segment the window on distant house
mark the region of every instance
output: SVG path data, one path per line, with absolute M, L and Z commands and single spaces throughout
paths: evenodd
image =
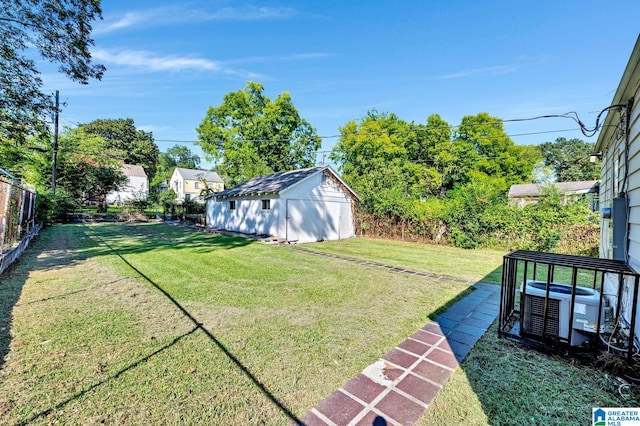
M 235 210 L 236 208 L 236 202 L 235 200 L 231 200 L 230 202 L 229 200 L 229 209 L 231 210 Z
M 199 182 L 194 182 L 194 189 L 199 189 Z
M 262 209 L 265 210 L 269 210 L 270 208 L 270 200 L 268 199 L 264 200 L 262 200 Z
M 191 197 L 191 195 L 189 194 L 185 194 L 185 201 L 190 201 Z

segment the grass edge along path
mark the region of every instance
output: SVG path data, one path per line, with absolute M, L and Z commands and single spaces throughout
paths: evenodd
M 0 419 L 5 419 L 9 424 L 24 419 L 33 419 L 38 422 L 83 423 L 79 419 L 90 421 L 110 421 L 135 422 L 139 413 L 144 413 L 144 406 L 149 403 L 147 399 L 139 400 L 140 394 L 159 387 L 154 382 L 163 380 L 154 373 L 155 369 L 161 370 L 166 367 L 169 353 L 161 353 L 142 363 L 135 364 L 136 360 L 144 359 L 144 355 L 163 348 L 163 345 L 154 345 L 151 352 L 145 351 L 143 347 L 136 351 L 140 356 L 127 357 L 125 352 L 131 349 L 117 347 L 121 337 L 114 334 L 114 324 L 93 324 L 91 320 L 91 305 L 84 309 L 80 304 L 86 302 L 82 297 L 104 300 L 103 304 L 110 300 L 117 305 L 124 300 L 140 294 L 141 287 L 132 282 L 128 282 L 127 294 L 111 268 L 116 263 L 124 266 L 118 268 L 121 274 L 125 269 L 132 270 L 108 250 L 97 246 L 91 233 L 81 232 L 77 226 L 69 224 L 69 228 L 60 227 L 59 230 L 71 229 L 86 248 L 78 255 L 73 255 L 72 251 L 62 250 L 57 258 L 52 260 L 65 260 L 77 269 L 82 269 L 95 264 L 97 259 L 102 266 L 95 271 L 88 270 L 76 280 L 71 276 L 76 272 L 67 265 L 49 267 L 54 263 L 45 268 L 38 264 L 41 260 L 37 259 L 41 253 L 37 253 L 32 261 L 37 264 L 27 273 L 23 270 L 18 273 L 24 275 L 24 286 L 20 301 L 14 309 L 16 315 L 13 332 L 14 333 L 10 356 L 3 374 L 12 384 L 18 384 L 16 393 L 0 384 L 0 406 L 7 407 L 0 412 Z M 283 405 L 293 407 L 292 412 L 302 414 L 321 398 L 324 392 L 332 391 L 353 374 L 348 372 L 359 372 L 360 368 L 354 366 L 348 367 L 350 357 L 358 355 L 354 360 L 361 364 L 365 360 L 379 357 L 385 350 L 380 347 L 392 346 L 428 321 L 429 305 L 439 308 L 432 299 L 445 300 L 441 296 L 435 297 L 446 288 L 443 284 L 413 277 L 401 277 L 369 268 L 358 268 L 340 263 L 329 262 L 336 271 L 319 272 L 321 267 L 327 267 L 327 260 L 318 261 L 299 254 L 291 255 L 289 250 L 279 247 L 269 247 L 261 244 L 253 246 L 251 252 L 257 249 L 255 259 L 249 259 L 251 264 L 259 264 L 274 263 L 273 254 L 277 253 L 288 266 L 291 261 L 298 265 L 299 270 L 281 277 L 272 271 L 265 271 L 265 275 L 279 277 L 282 282 L 274 281 L 256 282 L 256 277 L 239 279 L 241 298 L 246 298 L 247 294 L 245 290 L 249 288 L 259 297 L 275 285 L 279 295 L 284 296 L 284 302 L 288 302 L 287 294 L 296 294 L 303 290 L 305 297 L 317 297 L 316 293 L 323 290 L 324 285 L 340 279 L 354 287 L 337 299 L 327 299 L 330 310 L 325 311 L 304 305 L 294 318 L 288 319 L 295 322 L 296 331 L 308 329 L 309 324 L 320 321 L 321 328 L 314 330 L 313 328 L 305 333 L 294 333 L 286 338 L 303 345 L 301 352 L 305 358 L 298 358 L 299 362 L 292 364 L 286 363 L 288 348 L 278 346 L 278 352 L 270 353 L 271 349 L 266 347 L 262 350 L 254 345 L 252 340 L 257 336 L 256 345 L 264 344 L 266 338 L 280 342 L 275 336 L 261 330 L 272 330 L 270 323 L 283 321 L 282 314 L 261 302 L 255 308 L 250 304 L 245 308 L 225 308 L 223 312 L 248 316 L 268 314 L 265 318 L 266 327 L 249 322 L 241 316 L 237 318 L 250 328 L 242 328 L 242 334 L 248 334 L 250 341 L 226 330 L 217 336 L 235 354 L 240 354 L 242 363 L 259 377 L 266 381 L 264 386 L 284 400 Z M 160 265 L 166 265 L 169 255 L 189 257 L 201 255 L 208 258 L 214 255 L 210 243 L 215 243 L 219 239 L 201 239 L 191 232 L 180 231 L 172 234 L 167 228 L 162 228 L 162 234 L 154 230 L 154 225 L 123 226 L 119 225 L 92 225 L 88 228 L 108 234 L 107 240 L 125 254 L 124 258 L 144 274 L 149 279 L 158 283 L 158 274 L 163 271 L 154 271 L 155 264 L 141 270 L 140 266 L 156 257 L 156 262 Z M 83 328 L 82 333 L 88 335 L 96 329 L 106 331 L 108 336 L 104 337 L 113 345 L 112 352 L 117 352 L 121 358 L 109 361 L 113 357 L 106 353 L 110 349 L 106 345 L 101 353 L 99 348 L 73 348 L 75 342 L 59 341 L 61 338 L 48 339 L 49 328 L 64 332 L 64 324 L 67 319 L 57 312 L 62 307 L 58 304 L 69 305 L 69 314 L 74 317 L 74 327 Z M 204 303 L 205 307 L 210 306 L 215 309 L 223 308 L 215 297 L 202 301 L 194 301 L 194 296 L 184 289 L 189 280 L 182 280 L 186 284 L 172 283 L 168 293 L 190 312 Z M 206 419 L 229 419 L 248 419 L 249 414 L 244 413 L 246 403 L 235 404 L 230 395 L 230 402 L 211 407 L 213 417 L 202 417 Z M 283 382 L 290 382 L 288 370 L 300 370 L 299 365 L 308 361 L 322 382 L 328 377 L 333 384 L 325 384 L 323 392 L 318 380 L 300 379 L 300 383 L 291 388 L 283 387 Z M 375 317 L 363 318 L 351 299 L 375 282 L 385 285 L 387 289 L 377 291 L 374 299 L 365 299 L 366 309 L 360 312 L 380 312 Z M 126 392 L 132 392 L 137 396 L 127 395 L 131 403 L 140 404 L 142 408 L 125 410 L 119 407 L 105 415 L 106 409 L 102 401 L 112 400 L 111 404 L 118 406 L 119 395 L 124 391 L 119 382 L 129 380 Z M 244 241 L 232 240 L 232 244 L 216 248 L 233 263 L 248 253 L 240 250 L 246 246 Z M 35 330 L 31 330 L 42 343 L 28 341 L 29 333 L 24 332 L 35 312 L 55 318 L 55 324 L 33 323 Z M 277 424 L 285 424 L 285 420 L 281 418 L 282 422 L 266 413 L 273 410 L 260 409 L 253 414 L 253 420 Z M 399 323 L 388 330 L 378 330 L 376 321 L 378 316 L 387 318 L 389 314 Z M 317 387 L 322 393 L 315 396 L 302 405 L 295 401 L 304 400 L 301 390 L 309 387 L 309 383 L 314 383 L 313 388 Z M 47 393 L 47 380 L 61 375 L 66 376 L 56 394 Z M 413 316 L 399 315 L 398 307 L 405 306 L 421 306 L 425 313 Z M 93 373 L 84 378 L 78 378 L 73 375 L 76 370 L 91 368 L 92 358 L 96 360 L 96 379 L 92 381 Z M 382 340 L 377 335 L 371 344 L 368 338 L 358 343 L 356 339 L 360 333 L 369 334 L 372 327 L 383 333 Z M 201 319 L 202 309 L 193 316 L 195 323 L 208 324 L 206 329 L 217 328 L 211 318 L 204 316 Z M 203 366 L 194 365 L 193 370 L 184 377 L 185 386 L 199 386 L 190 382 L 188 374 L 202 374 L 210 376 Z M 317 275 L 313 277 L 313 285 L 310 287 L 298 277 L 301 271 L 316 271 Z M 282 365 L 275 370 L 261 365 L 260 361 L 265 355 L 267 359 L 279 359 Z M 172 347 L 171 352 L 184 351 L 185 341 L 188 347 L 193 346 L 193 337 L 187 340 L 182 339 L 180 345 Z M 51 358 L 30 366 L 28 360 L 32 358 L 31 352 L 43 358 Z M 21 404 L 21 398 L 40 399 L 40 403 L 29 406 Z M 96 275 L 110 274 L 110 281 L 117 284 L 107 286 Z M 148 250 L 148 242 L 152 237 L 160 240 L 153 252 Z M 183 399 L 177 391 L 181 387 L 174 384 L 175 390 L 160 388 L 163 394 L 169 391 Z M 67 362 L 78 358 L 87 365 L 71 366 Z M 433 285 L 438 293 L 421 293 L 426 286 Z M 179 332 L 168 334 L 165 340 L 169 345 Z M 40 275 L 48 275 L 55 271 L 58 275 L 52 278 L 42 277 L 38 280 L 31 282 Z M 297 339 L 309 337 L 309 331 L 313 339 L 309 342 L 312 346 Z M 185 334 L 195 326 L 192 321 L 188 326 L 183 324 Z M 311 347 L 321 350 L 317 354 L 304 352 Z M 231 272 L 237 274 L 245 264 L 241 264 Z M 454 286 L 456 290 L 451 295 L 461 291 L 466 286 Z M 190 398 L 197 399 L 199 389 L 195 389 Z M 97 284 L 87 281 L 87 274 L 96 280 Z M 256 351 L 256 356 L 247 356 L 247 350 Z M 327 294 L 335 294 L 334 287 L 326 289 Z M 149 324 L 136 320 L 145 330 Z M 42 351 L 42 344 L 46 344 L 51 350 Z M 45 371 L 46 365 L 56 366 L 52 370 Z M 334 318 L 341 318 L 342 324 L 335 324 Z M 207 286 L 215 284 L 216 280 L 209 279 Z M 274 380 L 274 374 L 283 376 L 283 379 Z M 173 263 L 180 267 L 179 261 L 171 257 Z M 62 407 L 59 403 L 71 400 L 66 406 Z M 24 369 L 34 366 L 32 374 Z M 338 317 L 330 309 L 341 311 Z M 207 397 L 207 390 L 202 390 L 202 397 Z M 139 300 L 136 305 L 144 304 L 147 300 Z M 167 282 L 162 282 L 161 287 L 166 290 Z M 84 352 L 96 354 L 87 358 Z M 126 369 L 130 365 L 136 365 L 135 369 Z M 172 412 L 166 412 L 167 418 L 171 418 Z M 286 424 L 291 423 L 291 418 L 287 416 Z M 220 265 L 220 272 L 224 272 L 224 265 Z M 227 303 L 235 303 L 234 299 L 228 299 Z M 59 234 L 55 234 L 54 238 L 62 239 Z M 23 409 L 16 411 L 16 407 L 21 405 Z M 97 383 L 104 383 L 98 387 L 93 387 Z M 368 346 L 374 344 L 373 352 Z M 139 275 L 133 272 L 124 275 Z M 379 342 L 390 342 L 381 346 Z M 81 392 L 90 388 L 91 392 Z M 418 295 L 418 301 L 412 299 Z M 329 318 L 323 321 L 327 313 Z M 20 378 L 26 375 L 26 381 Z M 168 376 L 173 373 L 169 369 Z M 140 277 L 134 280 L 140 282 Z M 233 254 L 236 249 L 239 253 Z M 95 403 L 98 398 L 101 402 Z
M 442 245 L 434 245 L 392 240 L 386 240 L 364 237 L 359 237 L 343 240 L 327 241 L 305 244 L 303 248 L 328 254 L 332 254 L 360 261 L 384 264 L 424 273 L 472 282 L 485 282 L 499 285 L 501 281 L 502 262 L 505 252 L 497 250 L 483 249 L 472 250 Z
M 396 273 L 403 273 L 431 279 L 442 280 L 462 284 L 474 284 L 476 281 L 471 280 L 459 279 L 447 276 L 440 275 L 424 272 L 420 272 L 410 269 L 401 268 L 377 262 L 368 261 L 337 254 L 323 252 L 299 246 L 291 246 L 292 249 L 308 253 L 333 259 L 337 259 L 369 267 L 383 268 Z

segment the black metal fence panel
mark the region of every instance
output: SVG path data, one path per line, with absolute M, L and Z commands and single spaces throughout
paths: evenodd
M 504 256 L 498 331 L 500 335 L 529 345 L 548 349 L 588 347 L 592 349 L 602 349 L 620 354 L 630 363 L 638 353 L 636 322 L 640 276 L 623 261 L 616 260 L 518 250 Z M 627 300 L 622 298 L 633 288 L 633 296 L 630 306 Z

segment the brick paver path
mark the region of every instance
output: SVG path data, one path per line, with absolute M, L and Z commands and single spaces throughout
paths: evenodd
M 455 369 L 496 318 L 499 308 L 500 286 L 476 282 L 475 290 L 400 344 L 313 408 L 301 419 L 306 426 L 325 425 L 337 426 L 348 425 L 412 425 L 426 409 Z M 449 279 L 373 263 L 344 259 L 372 266 L 383 267 L 402 273 L 410 273 L 438 279 Z M 320 254 L 311 250 L 303 249 L 309 252 Z
M 453 372 L 496 318 L 499 310 L 500 287 L 496 285 L 477 283 L 408 270 L 373 262 L 367 262 L 319 252 L 298 246 L 289 247 L 321 256 L 339 259 L 367 266 L 384 268 L 395 272 L 415 275 L 433 279 L 472 284 L 475 290 L 397 346 L 310 410 L 302 419 L 303 425 L 314 426 L 372 425 L 377 426 L 413 424 L 426 409 Z M 212 232 L 218 231 L 194 226 L 192 228 Z

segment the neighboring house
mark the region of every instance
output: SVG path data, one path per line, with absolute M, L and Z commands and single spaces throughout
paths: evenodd
M 600 184 L 600 203 L 602 207 L 600 257 L 624 260 L 635 272 L 640 272 L 640 81 L 640 38 L 639 36 L 615 94 L 604 122 L 594 150 L 602 157 L 602 168 Z M 634 307 L 633 300 L 639 300 L 638 283 L 624 282 L 621 291 L 622 299 L 621 316 L 627 323 L 631 323 Z M 605 294 L 618 294 L 618 284 L 607 278 L 605 285 Z M 635 320 L 635 335 L 640 336 L 640 311 Z
M 349 238 L 355 236 L 353 205 L 359 199 L 356 194 L 338 175 L 330 166 L 311 168 L 277 173 L 253 178 L 244 183 L 216 194 L 207 197 L 206 222 L 208 227 L 250 234 L 271 236 L 291 242 L 308 242 Z
M 131 165 L 123 164 L 120 169 L 127 179 L 127 180 L 117 191 L 113 191 L 106 195 L 106 204 L 116 204 L 120 205 L 132 200 L 146 200 L 148 196 L 149 188 L 148 178 L 142 166 L 136 165 Z
M 190 201 L 204 202 L 204 198 L 200 195 L 205 188 L 209 188 L 212 192 L 218 192 L 224 190 L 224 182 L 217 173 L 210 171 L 181 168 L 176 167 L 174 171 L 169 183 L 169 187 L 175 191 L 177 200 L 181 202 Z
M 556 188 L 566 201 L 568 199 L 573 199 L 580 196 L 585 196 L 590 197 L 590 206 L 593 212 L 598 210 L 597 199 L 599 189 L 597 180 L 589 181 L 562 182 L 541 184 L 516 184 L 511 186 L 508 196 L 510 205 L 515 205 L 521 207 L 528 204 L 536 202 L 545 194 L 545 189 L 551 186 Z

